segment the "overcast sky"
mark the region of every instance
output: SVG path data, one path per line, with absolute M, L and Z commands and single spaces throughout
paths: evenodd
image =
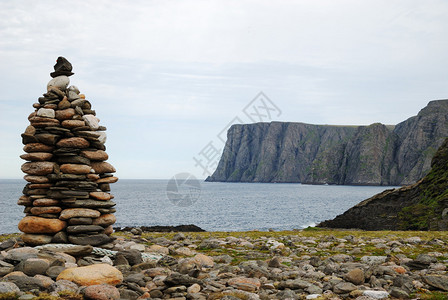
M 224 145 L 217 136 L 233 121 L 249 123 L 251 119 L 243 112 L 258 104 L 252 100 L 262 91 L 269 99 L 264 103 L 276 108 L 264 121 L 288 121 L 318 124 L 345 124 L 366 125 L 376 122 L 396 124 L 414 115 L 431 100 L 448 98 L 448 1 L 335 0 L 293 1 L 99 1 L 0 1 L 0 178 L 22 178 L 20 167 L 23 162 L 18 156 L 23 153 L 20 135 L 28 125 L 27 116 L 33 111 L 32 104 L 44 93 L 57 57 L 64 56 L 72 63 L 75 74 L 69 78 L 90 101 L 103 125 L 108 128 L 107 152 L 120 178 L 170 178 L 178 173 L 188 172 L 205 179 L 203 170 L 192 157 L 205 160 L 204 152 L 215 149 L 221 150 Z

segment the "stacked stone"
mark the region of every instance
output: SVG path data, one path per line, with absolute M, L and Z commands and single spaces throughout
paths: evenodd
M 27 174 L 23 178 L 28 182 L 17 204 L 25 206 L 24 212 L 26 216 L 19 222 L 18 227 L 23 233 L 22 238 L 27 244 L 36 245 L 51 243 L 67 243 L 96 246 L 111 242 L 112 224 L 116 222 L 114 203 L 109 184 L 116 182 L 119 178 L 112 176 L 116 169 L 107 162 L 108 156 L 105 150 L 106 128 L 99 125 L 99 120 L 89 102 L 76 86 L 69 86 L 72 66 L 65 58 L 59 57 L 54 67 L 55 71 L 49 75 L 54 78 L 47 84 L 47 92 L 32 106 L 36 109 L 28 118 L 30 124 L 22 135 L 25 153 L 19 157 L 29 162 L 22 164 L 22 171 Z

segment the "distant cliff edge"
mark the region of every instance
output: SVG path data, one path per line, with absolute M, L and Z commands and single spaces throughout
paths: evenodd
M 432 161 L 432 168 L 428 175 L 415 184 L 397 189 L 387 190 L 361 202 L 348 210 L 334 219 L 325 221 L 319 224 L 318 227 L 342 228 L 357 228 L 367 230 L 448 230 L 448 138 L 438 150 Z
M 368 126 L 348 126 L 314 125 L 302 123 L 279 122 L 233 125 L 228 131 L 226 144 L 217 169 L 205 181 L 240 182 L 297 182 L 314 184 L 371 185 L 404 185 L 414 183 L 428 173 L 431 165 L 431 159 L 448 135 L 448 99 L 432 101 L 415 116 L 394 126 L 375 123 Z

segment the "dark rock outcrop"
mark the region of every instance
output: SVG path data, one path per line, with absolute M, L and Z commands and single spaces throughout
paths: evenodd
M 446 139 L 435 155 L 432 160 L 430 172 L 425 177 L 415 184 L 396 189 L 387 190 L 361 202 L 344 213 L 331 220 L 325 221 L 319 224 L 318 227 L 343 228 L 357 228 L 367 230 L 448 230 L 448 139 Z
M 437 149 L 448 135 L 448 100 L 432 101 L 415 116 L 394 126 L 377 123 L 366 126 L 346 126 L 314 125 L 301 123 L 279 122 L 233 125 L 228 131 L 227 140 L 218 168 L 206 181 L 242 182 L 297 182 L 315 184 L 384 185 L 402 185 L 414 183 L 429 172 L 431 159 Z

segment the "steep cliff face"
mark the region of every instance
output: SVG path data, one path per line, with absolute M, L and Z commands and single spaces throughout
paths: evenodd
M 300 123 L 280 122 L 234 125 L 229 129 L 227 141 L 222 157 L 216 170 L 212 176 L 208 177 L 206 181 L 279 182 L 298 182 L 316 184 L 389 185 L 398 185 L 414 183 L 429 171 L 431 158 L 448 134 L 448 100 L 432 101 L 415 116 L 395 126 L 388 126 L 377 123 L 367 126 L 343 126 L 315 125 Z
M 415 184 L 397 189 L 387 190 L 361 202 L 341 215 L 337 216 L 335 219 L 326 221 L 319 224 L 318 227 L 342 228 L 357 228 L 367 230 L 448 230 L 448 139 L 446 139 L 435 155 L 431 162 L 432 169 L 424 178 Z

